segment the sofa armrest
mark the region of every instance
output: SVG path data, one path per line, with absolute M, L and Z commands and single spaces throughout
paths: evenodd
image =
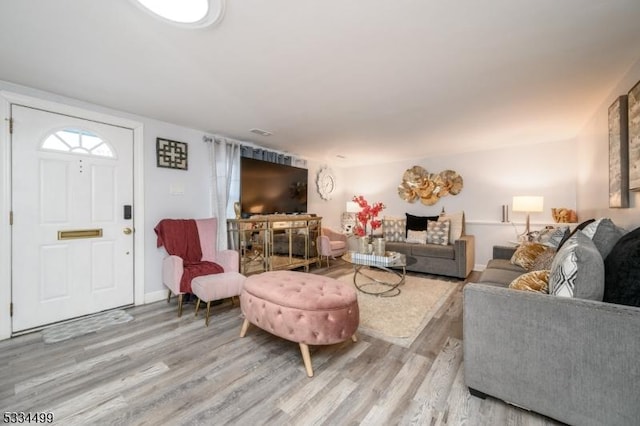
M 640 328 L 640 308 L 605 303 L 587 300 L 564 298 L 473 283 L 464 288 L 463 333 L 465 382 L 470 388 L 540 413 L 570 424 L 635 424 L 640 416 L 640 405 L 636 402 L 640 392 L 640 340 L 638 336 Z
M 162 278 L 163 284 L 175 294 L 180 294 L 180 282 L 184 271 L 183 264 L 183 259 L 175 255 L 171 255 L 164 258 L 162 264 Z
M 518 247 L 512 246 L 505 246 L 495 245 L 497 246 L 493 246 L 493 259 L 501 259 L 510 260 L 515 252 L 517 248 Z
M 475 264 L 475 237 L 472 235 L 464 235 L 459 239 L 454 241 L 455 258 L 457 263 L 458 277 L 465 278 L 471 273 Z
M 344 233 L 337 232 L 329 228 L 322 228 L 322 233 L 323 235 L 328 237 L 330 240 L 335 241 L 342 241 L 347 242 L 347 237 Z

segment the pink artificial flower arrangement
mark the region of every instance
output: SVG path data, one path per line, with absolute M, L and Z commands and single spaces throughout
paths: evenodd
M 354 196 L 352 200 L 353 201 L 358 204 L 361 209 L 361 211 L 356 214 L 357 224 L 353 233 L 359 236 L 366 236 L 367 224 L 371 225 L 370 226 L 371 233 L 382 226 L 382 221 L 377 219 L 378 214 L 385 208 L 384 204 L 380 202 L 371 205 L 366 201 L 362 195 L 358 196 Z

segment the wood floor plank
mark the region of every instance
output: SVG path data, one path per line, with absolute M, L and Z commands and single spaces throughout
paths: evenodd
M 193 302 L 187 303 L 182 317 L 178 318 L 176 299 L 126 309 L 134 320 L 63 342 L 45 345 L 40 331 L 0 342 L 0 411 L 53 411 L 58 424 L 73 425 L 100 424 L 126 425 L 195 424 L 267 425 L 357 425 L 361 424 L 440 425 L 557 425 L 553 420 L 491 398 L 483 400 L 470 396 L 465 384 L 462 357 L 462 280 L 447 279 L 455 288 L 409 348 L 391 344 L 359 332 L 357 342 L 347 341 L 334 345 L 310 347 L 314 378 L 307 377 L 297 343 L 286 341 L 254 327 L 249 329 L 246 338 L 238 337 L 243 320 L 240 309 L 227 301 L 213 307 L 210 326 L 205 328 L 203 314 L 195 319 Z M 339 260 L 331 260 L 331 267 L 312 267 L 312 272 L 337 277 L 352 272 L 352 266 Z

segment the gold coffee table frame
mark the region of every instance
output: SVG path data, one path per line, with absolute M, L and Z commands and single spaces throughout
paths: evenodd
M 393 297 L 398 296 L 401 292 L 400 286 L 405 283 L 406 269 L 406 255 L 400 254 L 397 260 L 389 263 L 374 262 L 369 260 L 363 261 L 353 259 L 351 252 L 342 256 L 342 259 L 354 265 L 354 271 L 353 282 L 355 286 L 360 292 L 381 297 Z M 371 267 L 391 274 L 397 279 L 393 281 L 385 281 L 378 279 L 366 274 L 363 270 L 369 270 Z M 366 288 L 374 285 L 383 286 L 383 291 L 371 291 Z M 358 283 L 358 276 L 364 277 L 369 281 Z M 390 268 L 400 268 L 398 271 Z

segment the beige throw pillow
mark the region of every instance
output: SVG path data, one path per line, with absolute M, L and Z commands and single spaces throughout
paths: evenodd
M 461 212 L 449 214 L 443 214 L 439 216 L 438 221 L 450 221 L 449 238 L 449 243 L 452 244 L 461 237 L 464 233 L 464 213 L 462 210 Z
M 407 236 L 404 242 L 411 243 L 426 244 L 427 240 L 427 232 L 426 230 L 422 231 L 408 230 L 407 232 Z

